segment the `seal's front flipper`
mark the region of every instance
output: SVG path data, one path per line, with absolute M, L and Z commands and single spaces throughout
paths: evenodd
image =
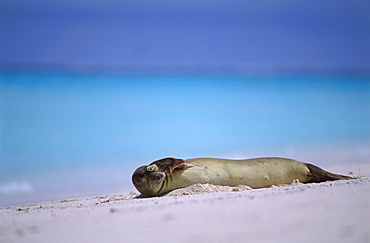
M 193 166 L 189 164 L 184 161 L 184 162 L 177 165 L 173 167 L 173 170 L 183 170 L 191 167 Z
M 330 181 L 348 179 L 354 179 L 354 178 L 347 176 L 336 174 L 326 171 L 316 166 L 311 164 L 305 163 L 309 170 L 312 177 L 312 179 L 308 182 L 319 182 Z
M 153 162 L 149 165 L 151 166 L 156 165 L 159 171 L 166 172 L 164 173 L 170 174 L 176 169 L 186 169 L 188 164 L 182 159 L 170 158 L 165 158 Z

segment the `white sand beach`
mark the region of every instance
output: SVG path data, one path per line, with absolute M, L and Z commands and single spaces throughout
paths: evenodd
M 0 209 L 0 242 L 162 242 L 313 242 L 370 242 L 370 163 L 358 164 L 337 165 L 324 168 L 330 171 L 358 177 L 357 179 L 307 184 L 296 183 L 261 189 L 250 189 L 246 187 L 217 187 L 210 185 L 199 185 L 173 192 L 164 197 L 144 198 L 135 198 L 139 192 L 85 198 L 69 199 L 5 208 Z

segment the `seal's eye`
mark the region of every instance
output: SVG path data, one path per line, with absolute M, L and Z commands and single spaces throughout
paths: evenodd
M 152 165 L 147 166 L 146 170 L 150 172 L 155 171 L 159 170 L 158 169 L 157 165 L 154 164 Z

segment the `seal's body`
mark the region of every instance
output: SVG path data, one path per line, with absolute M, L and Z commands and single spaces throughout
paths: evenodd
M 186 160 L 171 158 L 167 158 L 156 161 L 147 166 L 139 167 L 134 173 L 132 177 L 133 183 L 140 193 L 145 196 L 157 196 L 171 191 L 175 189 L 187 187 L 199 183 L 205 183 L 228 186 L 246 185 L 253 188 L 261 188 L 281 184 L 288 184 L 297 179 L 301 182 L 305 183 L 310 182 L 318 182 L 342 179 L 351 179 L 351 177 L 334 174 L 326 171 L 316 166 L 290 159 L 270 157 L 268 158 L 260 158 L 241 160 L 220 159 L 212 158 L 199 158 Z

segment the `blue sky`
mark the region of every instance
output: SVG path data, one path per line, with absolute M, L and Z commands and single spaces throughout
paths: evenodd
M 128 69 L 132 68 L 157 69 L 191 68 L 274 69 L 282 68 L 295 69 L 324 69 L 369 70 L 370 61 L 369 1 L 321 1 L 317 0 L 305 1 L 191 1 L 143 1 L 89 1 L 81 0 L 72 2 L 49 0 L 38 0 L 27 3 L 23 1 L 1 1 L 0 8 L 1 35 L 0 44 L 0 65 L 22 68 L 41 66 L 84 68 L 107 68 Z

